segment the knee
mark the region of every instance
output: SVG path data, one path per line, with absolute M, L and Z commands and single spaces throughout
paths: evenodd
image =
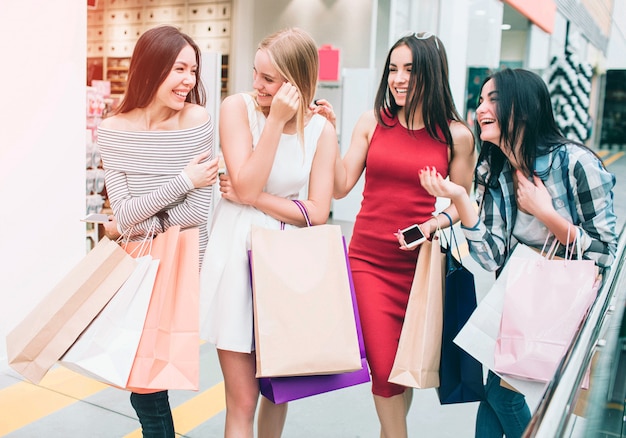
M 235 415 L 240 418 L 244 418 L 252 422 L 254 419 L 258 401 L 258 395 L 246 394 L 239 393 L 241 394 L 226 394 L 226 406 L 229 413 Z

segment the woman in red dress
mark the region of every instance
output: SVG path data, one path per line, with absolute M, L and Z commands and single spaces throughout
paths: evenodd
M 415 268 L 418 251 L 407 251 L 399 247 L 396 231 L 417 223 L 428 237 L 437 228 L 437 218 L 433 217 L 436 199 L 421 188 L 418 170 L 427 167 L 435 167 L 445 176 L 470 191 L 475 163 L 475 151 L 473 135 L 455 109 L 449 85 L 447 59 L 443 43 L 434 34 L 422 33 L 402 37 L 390 49 L 375 101 L 375 107 L 361 116 L 355 127 L 349 149 L 343 159 L 337 162 L 335 175 L 334 196 L 338 199 L 348 195 L 365 169 L 365 180 L 362 205 L 356 219 L 349 249 L 350 261 L 361 319 L 368 362 L 372 373 L 372 392 L 381 427 L 381 438 L 407 438 L 406 416 L 412 395 L 411 389 L 388 382 L 397 348 Z M 456 220 L 457 214 L 452 205 L 446 212 Z M 332 112 L 328 105 L 319 112 Z M 440 222 L 442 226 L 449 224 L 446 218 Z

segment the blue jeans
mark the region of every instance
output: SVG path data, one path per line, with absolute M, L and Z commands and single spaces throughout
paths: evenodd
M 142 427 L 142 434 L 144 438 L 174 438 L 175 436 L 172 414 L 169 403 L 167 391 L 160 391 L 160 392 L 144 394 L 132 393 L 130 397 L 131 404 L 136 412 Z
M 485 400 L 480 402 L 477 414 L 475 433 L 476 438 L 502 438 L 504 434 L 508 438 L 520 438 L 531 420 L 530 410 L 526 403 L 524 395 L 501 386 L 499 377 L 489 370 L 485 390 Z

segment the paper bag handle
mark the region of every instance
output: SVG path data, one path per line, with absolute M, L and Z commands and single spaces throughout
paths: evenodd
M 306 207 L 302 201 L 298 200 L 292 200 L 298 207 L 300 210 L 303 216 L 304 217 L 308 227 L 312 226 Z M 281 221 L 281 230 L 284 230 L 285 226 L 285 223 Z

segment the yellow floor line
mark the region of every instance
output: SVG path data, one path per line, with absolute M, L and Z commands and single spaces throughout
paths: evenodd
M 625 152 L 618 152 L 603 160 L 604 165 L 607 166 L 608 166 L 613 163 L 620 159 L 623 155 L 624 157 Z
M 224 388 L 224 383 L 221 382 L 173 409 L 173 414 L 176 433 L 183 435 L 188 433 L 192 430 L 208 420 L 215 415 L 225 409 Z M 139 428 L 124 437 L 125 438 L 142 438 L 141 429 Z
M 79 375 L 65 368 L 60 367 L 50 371 L 38 385 L 26 381 L 20 382 L 0 390 L 0 409 L 3 418 L 0 422 L 0 436 L 10 433 L 44 417 L 60 410 L 109 386 Z
M 596 151 L 598 157 L 603 158 L 610 154 L 610 151 L 606 149 L 603 149 L 601 150 Z

